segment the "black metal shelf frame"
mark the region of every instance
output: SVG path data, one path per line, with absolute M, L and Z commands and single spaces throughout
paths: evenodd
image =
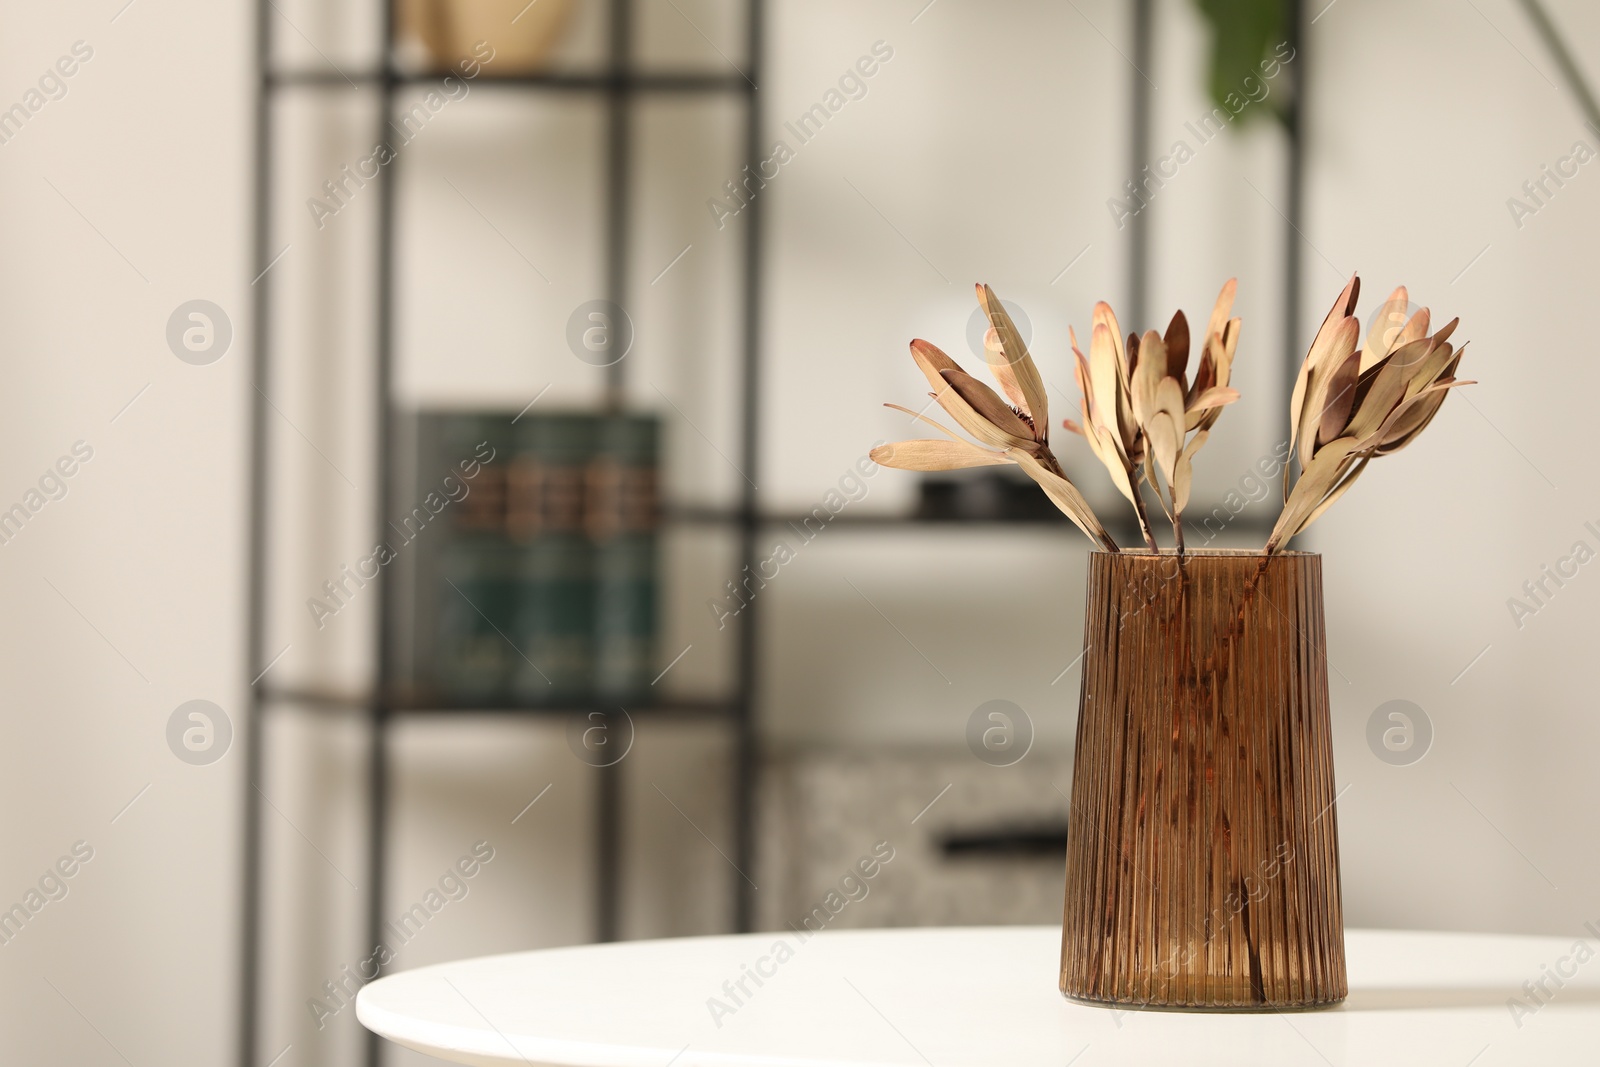
M 242 733 L 245 769 L 238 1062 L 243 1067 L 260 1063 L 261 954 L 264 888 L 261 780 L 266 763 L 264 721 L 276 709 L 298 706 L 364 715 L 370 723 L 366 924 L 369 945 L 382 941 L 390 826 L 390 730 L 401 719 L 437 714 L 542 717 L 585 710 L 496 701 L 472 703 L 438 700 L 386 688 L 393 672 L 396 628 L 389 575 L 378 576 L 375 672 L 371 686 L 360 693 L 272 688 L 259 677 L 270 653 L 266 647 L 270 449 L 267 417 L 273 377 L 271 276 L 265 270 L 273 254 L 274 100 L 287 91 L 358 91 L 377 95 L 380 142 L 385 140 L 400 88 L 440 81 L 442 74 L 399 70 L 393 61 L 394 5 L 382 3 L 381 70 L 348 75 L 335 70 L 276 70 L 273 61 L 273 0 L 256 0 L 255 212 L 252 233 L 253 323 L 246 658 L 252 672 Z M 604 95 L 606 101 L 604 246 L 606 297 L 626 308 L 634 112 L 638 97 L 648 94 L 732 94 L 745 102 L 740 156 L 758 167 L 762 124 L 755 95 L 764 50 L 765 0 L 745 0 L 746 64 L 742 74 L 633 70 L 634 0 L 607 0 L 610 28 L 605 71 L 484 76 L 478 84 L 498 91 Z M 726 723 L 733 733 L 733 855 L 740 870 L 752 867 L 756 741 L 753 720 L 757 646 L 754 610 L 746 610 L 737 622 L 737 651 L 729 698 L 717 700 L 658 699 L 638 706 L 637 713 L 675 720 L 712 718 Z M 394 308 L 395 302 L 396 183 L 402 168 L 396 158 L 377 177 L 377 283 L 374 303 L 377 487 L 373 516 L 381 537 L 395 500 Z M 742 213 L 745 230 L 741 254 L 741 470 L 758 471 L 761 204 L 752 204 Z M 595 937 L 603 941 L 618 937 L 622 773 L 620 766 L 596 769 Z M 734 509 L 721 511 L 712 521 L 738 532 L 738 565 L 759 563 L 754 488 L 746 484 Z M 749 930 L 754 906 L 746 880 L 731 875 L 735 928 Z M 605 403 L 621 407 L 626 369 L 621 361 L 606 370 Z M 367 1034 L 366 1062 L 373 1067 L 381 1060 L 381 1039 Z
M 482 74 L 474 82 L 475 87 L 581 92 L 614 91 L 665 93 L 721 93 L 746 91 L 750 88 L 741 77 L 699 71 L 610 71 L 537 72 L 522 74 Z M 263 84 L 272 89 L 298 88 L 343 90 L 381 86 L 385 79 L 383 72 L 347 72 L 311 70 L 267 72 Z M 439 84 L 447 75 L 442 72 L 393 72 L 392 79 L 398 85 Z

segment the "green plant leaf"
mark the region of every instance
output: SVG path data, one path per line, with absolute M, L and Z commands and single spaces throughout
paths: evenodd
M 1252 116 L 1271 114 L 1282 118 L 1281 98 L 1275 85 L 1261 104 L 1253 103 L 1236 110 L 1239 100 L 1250 100 L 1249 86 L 1266 84 L 1260 63 L 1284 38 L 1286 0 L 1196 0 L 1197 7 L 1213 28 L 1208 80 L 1209 94 L 1215 104 L 1231 114 L 1236 112 L 1239 122 L 1249 122 Z

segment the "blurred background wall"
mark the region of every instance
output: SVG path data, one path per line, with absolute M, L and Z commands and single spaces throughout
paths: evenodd
M 0 750 L 0 904 L 18 900 L 78 841 L 93 855 L 0 954 L 0 1055 L 9 1062 L 222 1062 L 234 1051 L 241 780 L 238 752 L 202 768 L 175 760 L 164 735 L 173 708 L 192 698 L 242 708 L 251 130 L 253 19 L 247 4 L 98 0 L 70 5 L 4 4 L 0 107 L 19 101 L 62 56 L 91 54 L 0 151 L 0 505 L 20 500 L 79 441 L 93 454 L 0 553 L 7 743 Z M 1413 451 L 1372 471 L 1307 540 L 1325 552 L 1347 922 L 1356 925 L 1568 933 L 1600 915 L 1591 644 L 1600 633 L 1587 567 L 1520 621 L 1506 603 L 1600 523 L 1600 488 L 1583 438 L 1598 373 L 1582 342 L 1600 189 L 1587 164 L 1530 214 L 1507 205 L 1580 141 L 1597 146 L 1516 2 L 1334 0 L 1310 25 L 1306 252 L 1300 347 L 1352 270 L 1364 271 L 1368 308 L 1399 282 L 1473 340 L 1464 373 L 1477 379 Z M 1126 239 L 1106 205 L 1128 179 L 1128 10 L 1114 2 L 773 2 L 761 102 L 770 127 L 803 112 L 880 40 L 894 55 L 768 188 L 762 507 L 809 511 L 872 444 L 905 429 L 879 402 L 921 395 L 904 342 L 925 335 L 962 357 L 974 280 L 1026 308 L 1045 377 L 1073 394 L 1065 337 L 1099 298 L 1126 299 Z M 776 767 L 765 844 L 804 798 L 825 827 L 817 871 L 887 840 L 935 864 L 937 835 L 993 816 L 1061 818 L 1074 720 L 1084 550 L 1067 532 L 1029 527 L 1003 533 L 828 530 L 763 593 L 762 724 Z M 402 393 L 411 402 L 589 402 L 596 380 L 558 341 L 571 307 L 596 296 L 598 115 L 507 100 L 480 86 L 440 114 L 408 159 L 398 327 Z M 372 202 L 360 199 L 318 230 L 302 202 L 364 143 L 369 113 L 354 93 L 317 113 L 286 105 L 280 337 L 292 356 L 271 397 L 281 457 L 274 527 L 296 534 L 278 572 L 271 636 L 284 677 L 352 685 L 362 673 L 372 622 L 358 612 L 310 630 L 301 600 L 367 542 L 369 321 L 354 311 L 371 286 Z M 420 897 L 479 840 L 495 850 L 467 893 L 407 944 L 396 967 L 589 937 L 592 775 L 570 755 L 561 726 L 477 721 L 406 726 L 398 745 L 394 911 Z M 634 237 L 641 344 L 631 400 L 679 417 L 676 483 L 696 501 L 729 500 L 740 478 L 717 455 L 732 444 L 734 232 L 717 229 L 705 203 L 737 169 L 727 110 L 668 102 L 639 131 L 646 173 Z M 305 1003 L 360 958 L 362 739 L 357 724 L 286 714 L 269 737 L 269 995 L 261 1049 L 284 1065 L 350 1062 L 359 1034 L 349 1009 L 317 1022 Z M 1204 313 L 1224 277 L 1240 277 L 1242 403 L 1202 454 L 1204 492 L 1219 497 L 1277 440 L 1289 355 L 1280 341 L 1283 137 L 1265 120 L 1203 145 L 1151 202 L 1150 314 Z M 723 930 L 730 895 L 724 735 L 709 726 L 651 726 L 628 759 L 625 936 Z M 732 549 L 702 536 L 670 544 L 666 646 L 694 645 L 672 684 L 713 685 L 733 653 L 704 603 L 721 592 Z M 1187 0 L 1157 0 L 1152 141 L 1162 152 L 1204 113 L 1205 27 Z M 998 879 L 1026 899 L 918 907 L 915 866 L 889 867 L 882 892 L 849 914 L 852 924 L 1051 917 L 1058 869 L 1023 859 Z M 743 39 L 730 5 L 641 0 L 651 61 L 727 72 Z M 358 67 L 370 58 L 371 10 L 283 1 L 275 32 L 288 61 Z M 1038 731 L 1033 753 L 1013 769 L 977 766 L 962 740 L 972 709 L 992 698 L 1020 704 Z M 232 318 L 233 348 L 209 367 L 175 360 L 163 335 L 174 307 L 211 299 Z M 1435 734 L 1426 759 L 1397 768 L 1368 748 L 1368 717 L 1392 698 L 1422 707 Z M 763 921 L 777 925 L 829 878 L 763 855 Z M 1600 69 L 1600 11 L 1566 0 L 1551 5 L 1586 69 Z M 914 479 L 886 471 L 852 509 L 892 513 L 912 506 Z M 604 29 L 581 6 L 560 61 L 597 56 Z

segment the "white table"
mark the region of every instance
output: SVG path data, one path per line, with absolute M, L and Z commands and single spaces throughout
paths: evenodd
M 1003 927 L 825 932 L 802 942 L 793 932 L 626 943 L 510 954 L 421 968 L 381 979 L 360 990 L 357 1008 L 361 1023 L 392 1041 L 455 1063 L 481 1065 L 577 1065 L 593 1067 L 880 1067 L 1168 1065 L 1435 1065 L 1600 1064 L 1600 957 L 1578 961 L 1574 939 L 1352 930 L 1347 934 L 1350 998 L 1335 1009 L 1287 1014 L 1217 1014 L 1112 1010 L 1069 1002 L 1057 992 L 1059 929 Z M 1545 982 L 1552 995 L 1542 1006 L 1529 999 L 1522 984 L 1560 970 L 1576 976 Z M 1515 1017 L 1506 1002 L 1513 996 L 1534 1010 Z M 762 985 L 746 976 L 742 995 L 737 980 L 759 968 Z

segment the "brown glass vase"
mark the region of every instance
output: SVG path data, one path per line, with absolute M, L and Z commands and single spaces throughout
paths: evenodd
M 1094 551 L 1089 562 L 1081 698 L 1070 814 L 1060 985 L 1065 995 L 1088 1001 L 1140 1007 L 1249 1010 L 1306 1008 L 1338 1002 L 1347 992 L 1331 746 L 1320 556 L 1307 553 L 1167 553 Z

